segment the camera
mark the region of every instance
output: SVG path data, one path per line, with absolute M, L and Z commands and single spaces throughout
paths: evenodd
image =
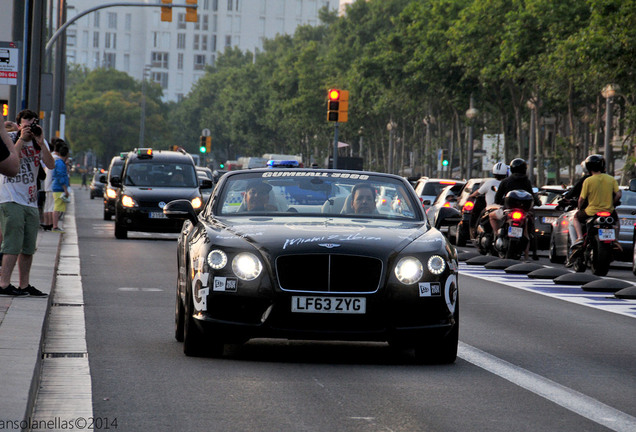
M 43 132 L 41 127 L 36 123 L 38 122 L 35 122 L 30 125 L 30 129 L 33 135 L 36 136 L 40 136 L 42 133 Z

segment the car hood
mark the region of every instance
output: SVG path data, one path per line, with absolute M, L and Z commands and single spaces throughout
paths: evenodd
M 445 240 L 439 231 L 426 228 L 426 222 L 414 222 L 379 220 L 366 220 L 342 218 L 312 218 L 230 217 L 216 220 L 215 224 L 208 227 L 208 235 L 212 243 L 230 246 L 246 242 L 265 254 L 275 256 L 284 254 L 327 253 L 358 254 L 385 258 L 392 253 L 398 253 L 408 246 L 417 243 L 419 252 L 443 250 L 445 246 Z

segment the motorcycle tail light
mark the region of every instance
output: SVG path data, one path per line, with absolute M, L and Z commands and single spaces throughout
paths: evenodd
M 443 207 L 447 207 L 447 208 L 451 207 L 451 206 L 450 202 L 445 202 L 443 206 Z
M 511 213 L 511 216 L 512 220 L 517 221 L 519 221 L 523 219 L 524 215 L 524 213 L 520 211 L 515 211 Z
M 606 211 L 596 212 L 596 216 L 603 217 L 607 217 L 611 215 L 611 213 Z
M 474 202 L 470 201 L 467 201 L 464 205 L 462 209 L 463 211 L 468 212 L 473 210 L 474 206 Z

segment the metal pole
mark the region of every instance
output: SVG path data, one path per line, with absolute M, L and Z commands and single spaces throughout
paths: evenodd
M 339 122 L 335 122 L 334 138 L 333 149 L 333 158 L 332 167 L 333 169 L 337 169 L 338 165 L 338 140 L 339 126 Z
M 149 68 L 144 67 L 142 79 L 142 88 L 141 111 L 140 124 L 139 143 L 139 147 L 142 148 L 144 147 L 145 131 L 145 117 L 146 95 L 146 74 Z
M 530 114 L 530 122 L 529 145 L 528 160 L 529 172 L 528 176 L 532 184 L 534 184 L 534 161 L 535 155 L 536 133 L 536 113 L 534 108 L 532 108 Z
M 65 47 L 65 43 L 56 44 L 55 52 L 53 98 L 53 102 L 51 120 L 51 132 L 53 136 L 58 136 L 60 129 L 60 115 L 62 110 L 65 91 L 65 68 L 66 64 Z M 57 28 L 60 28 L 63 24 L 66 17 L 66 0 L 58 0 L 57 19 Z
M 388 158 L 388 173 L 393 173 L 393 127 L 391 127 L 389 131 L 390 135 L 389 136 L 389 146 L 388 153 L 389 151 Z
M 612 97 L 606 97 L 606 111 L 605 126 L 604 149 L 604 156 L 606 160 L 607 170 L 610 175 L 613 175 L 614 166 L 613 161 L 611 144 L 612 124 Z
M 39 114 L 40 83 L 42 51 L 42 39 L 44 23 L 44 12 L 45 4 L 40 1 L 33 1 L 31 4 L 32 8 L 31 23 L 30 31 L 31 35 L 30 59 L 29 63 L 28 76 L 29 81 L 28 86 L 28 93 L 27 102 L 28 108 Z

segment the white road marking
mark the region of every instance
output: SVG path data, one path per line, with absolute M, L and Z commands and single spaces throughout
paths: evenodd
M 581 393 L 507 362 L 460 341 L 458 352 L 459 357 L 485 370 L 501 377 L 512 383 L 532 392 L 565 408 L 586 418 L 617 432 L 631 432 L 636 431 L 636 418 Z

